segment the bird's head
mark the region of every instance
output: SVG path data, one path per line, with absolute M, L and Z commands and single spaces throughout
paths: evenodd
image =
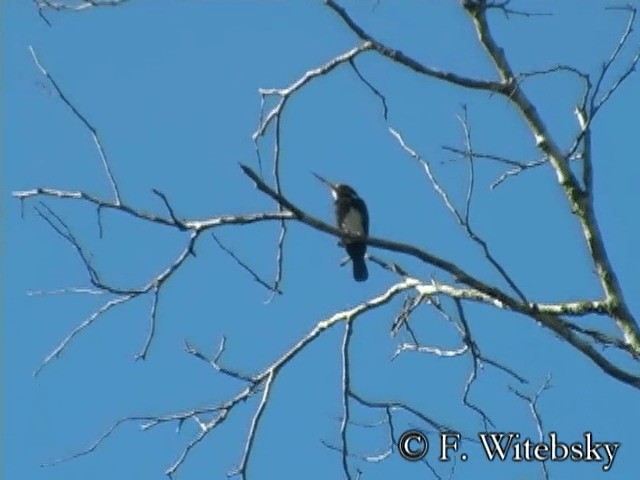
M 336 184 L 334 189 L 332 189 L 332 193 L 334 196 L 334 198 L 340 197 L 343 198 L 358 198 L 358 194 L 356 192 L 351 186 L 344 184 Z
M 345 184 L 335 183 L 329 181 L 317 174 L 312 172 L 315 177 L 331 189 L 332 197 L 333 195 L 334 200 L 338 198 L 358 198 L 358 195 L 354 189 L 350 186 Z

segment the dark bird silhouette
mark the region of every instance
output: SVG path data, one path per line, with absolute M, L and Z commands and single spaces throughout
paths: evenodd
M 365 203 L 358 195 L 354 189 L 348 185 L 344 184 L 330 182 L 319 175 L 312 172 L 314 176 L 330 188 L 334 201 L 336 225 L 339 229 L 366 237 L 369 232 L 369 219 L 367 207 Z M 361 282 L 367 280 L 368 276 L 368 272 L 364 257 L 366 252 L 367 247 L 366 243 L 357 239 L 353 239 L 342 237 L 341 240 L 343 245 L 353 264 L 353 276 L 356 281 Z

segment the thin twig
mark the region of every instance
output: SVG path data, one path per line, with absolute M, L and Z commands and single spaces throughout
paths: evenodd
M 517 396 L 528 403 L 532 415 L 536 424 L 538 432 L 538 437 L 540 442 L 543 442 L 544 430 L 541 416 L 539 413 L 537 405 L 540 395 L 551 387 L 550 383 L 551 381 L 551 374 L 549 373 L 541 386 L 532 396 L 528 396 L 511 387 L 510 390 Z M 547 465 L 545 460 L 542 460 L 541 464 L 542 464 L 543 475 L 545 480 L 549 480 L 549 473 L 547 469 Z
M 213 231 L 211 235 L 214 240 L 220 248 L 232 258 L 237 264 L 251 275 L 254 280 L 263 286 L 268 290 L 278 294 L 282 294 L 282 291 L 276 287 L 271 285 L 264 280 L 250 267 L 244 262 L 232 251 L 222 244 Z
M 42 65 L 39 60 L 32 46 L 29 46 L 29 50 L 37 67 L 40 71 L 49 81 L 55 89 L 61 99 L 71 110 L 76 117 L 81 121 L 90 132 L 98 150 L 102 163 L 113 191 L 116 204 L 121 204 L 121 198 L 119 189 L 113 175 L 104 149 L 100 140 L 96 129 L 76 107 L 71 102 L 58 85 L 54 79 Z

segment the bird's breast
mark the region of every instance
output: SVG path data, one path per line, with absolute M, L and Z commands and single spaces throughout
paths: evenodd
M 352 233 L 362 234 L 363 235 L 365 234 L 364 229 L 363 220 L 362 216 L 358 210 L 354 208 L 350 208 L 346 210 L 344 216 L 340 222 L 340 226 L 342 229 Z

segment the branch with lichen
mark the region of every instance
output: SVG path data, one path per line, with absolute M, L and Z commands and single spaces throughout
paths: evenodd
M 577 217 L 604 293 L 607 311 L 621 332 L 625 340 L 636 354 L 640 355 L 640 329 L 626 302 L 615 271 L 611 265 L 595 213 L 591 191 L 582 189 L 576 176 L 571 170 L 566 156 L 559 146 L 535 107 L 520 86 L 504 51 L 493 38 L 486 16 L 486 6 L 484 1 L 464 0 L 463 6 L 473 20 L 479 41 L 491 59 L 499 75 L 504 88 L 500 90 L 516 108 L 531 130 L 537 147 L 548 159 L 556 173 L 557 180 L 564 192 L 571 210 Z M 588 166 L 587 171 L 592 172 Z

